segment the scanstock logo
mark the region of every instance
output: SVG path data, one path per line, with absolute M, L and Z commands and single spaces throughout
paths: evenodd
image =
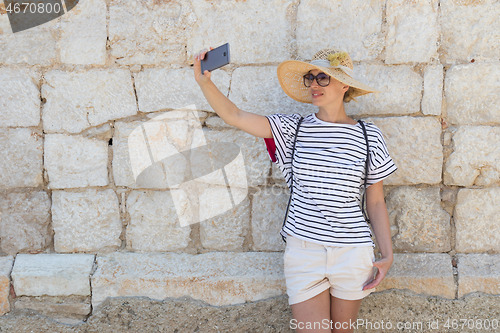
M 41 25 L 59 17 L 70 11 L 72 9 L 79 3 L 79 0 L 3 0 L 6 12 L 9 19 L 12 31 L 14 33 L 29 29 Z
M 216 218 L 228 213 L 232 214 L 247 196 L 248 192 L 246 169 L 242 152 L 239 145 L 233 142 L 233 138 L 222 139 L 221 133 L 215 135 L 213 131 L 203 129 L 199 115 L 194 104 L 182 108 L 166 112 L 156 116 L 151 115 L 149 120 L 132 126 L 125 142 L 119 144 L 128 148 L 128 157 L 133 178 L 130 186 L 140 189 L 167 189 L 173 202 L 179 223 L 182 227 Z

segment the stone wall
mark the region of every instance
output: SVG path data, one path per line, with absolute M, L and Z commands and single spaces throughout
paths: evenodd
M 500 148 L 500 78 L 498 50 L 500 2 L 493 0 L 433 0 L 339 1 L 323 0 L 217 1 L 194 0 L 160 1 L 82 0 L 75 9 L 58 19 L 32 29 L 12 34 L 4 7 L 0 0 L 0 147 L 3 157 L 0 161 L 0 315 L 27 308 L 65 320 L 86 320 L 108 297 L 143 296 L 158 300 L 188 296 L 219 307 L 261 300 L 285 294 L 281 253 L 284 247 L 278 233 L 289 194 L 278 169 L 269 160 L 263 141 L 228 126 L 211 110 L 195 82 L 190 65 L 197 50 L 230 42 L 232 63 L 211 75 L 221 91 L 242 109 L 265 115 L 278 112 L 307 114 L 316 110 L 291 100 L 281 91 L 275 74 L 278 63 L 289 58 L 308 60 L 320 48 L 335 46 L 348 50 L 355 63 L 356 77 L 382 91 L 347 104 L 348 115 L 374 122 L 383 132 L 398 170 L 384 182 L 395 253 L 394 265 L 378 291 L 407 292 L 457 301 L 473 292 L 500 295 Z M 451 311 L 445 305 L 437 311 Z

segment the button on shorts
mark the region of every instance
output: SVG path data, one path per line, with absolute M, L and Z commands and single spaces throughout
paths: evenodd
M 372 246 L 350 247 L 327 246 L 299 239 L 288 235 L 284 257 L 284 271 L 286 282 L 287 293 L 289 297 L 289 304 L 294 304 L 305 301 L 321 293 L 326 289 L 330 289 L 330 294 L 335 297 L 347 300 L 361 300 L 376 289 L 362 290 L 363 286 L 373 279 L 374 271 L 374 254 Z

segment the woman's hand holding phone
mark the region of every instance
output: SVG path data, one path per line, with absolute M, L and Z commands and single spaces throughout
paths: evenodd
M 195 79 L 196 81 L 200 86 L 207 83 L 211 81 L 211 72 L 205 69 L 205 73 L 201 73 L 201 60 L 203 60 L 206 54 L 209 50 L 205 49 L 196 54 L 194 58 L 194 69 Z M 214 49 L 210 46 L 210 50 Z

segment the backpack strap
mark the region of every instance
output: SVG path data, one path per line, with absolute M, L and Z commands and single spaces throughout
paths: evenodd
M 367 134 L 365 126 L 363 121 L 362 120 L 358 120 L 362 128 L 366 143 L 366 156 L 365 167 L 364 188 L 364 193 L 363 191 L 361 206 L 364 218 L 370 224 L 370 220 L 366 211 L 365 206 L 365 202 L 367 186 L 368 169 L 369 165 L 369 157 L 370 159 L 369 150 L 369 143 Z

